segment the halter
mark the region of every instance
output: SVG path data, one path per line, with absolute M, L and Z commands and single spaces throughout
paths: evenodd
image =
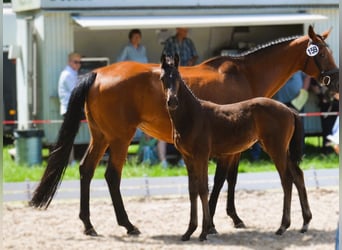
M 313 57 L 315 63 L 320 72 L 319 79 L 321 79 L 321 80 L 320 84 L 323 86 L 329 86 L 331 82 L 331 78 L 330 75 L 338 72 L 339 70 L 338 68 L 326 71 L 322 69 L 322 67 L 317 57 L 319 53 L 316 54 L 310 57 L 307 53 L 307 58 L 305 63 L 304 66 L 304 70 L 306 69 L 308 62 L 309 58 L 312 57 Z M 308 47 L 307 47 L 308 49 L 310 45 L 314 45 L 318 47 L 318 45 L 320 45 L 324 47 L 328 47 L 329 46 L 325 43 L 316 43 L 318 44 L 313 43 L 311 39 L 310 40 L 308 43 Z M 323 40 L 323 39 L 321 36 L 317 35 L 318 36 Z

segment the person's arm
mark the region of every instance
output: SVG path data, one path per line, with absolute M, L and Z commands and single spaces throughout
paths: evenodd
M 306 90 L 308 90 L 310 86 L 311 79 L 310 76 L 309 76 L 305 74 L 304 77 L 303 81 L 303 85 L 302 88 Z

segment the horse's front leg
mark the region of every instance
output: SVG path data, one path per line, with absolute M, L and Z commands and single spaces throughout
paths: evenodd
M 204 162 L 202 166 L 201 165 L 202 175 L 200 176 L 199 189 L 199 193 L 202 205 L 203 220 L 202 223 L 202 231 L 199 238 L 201 241 L 206 240 L 212 224 L 212 221 L 209 210 L 208 197 L 208 161 Z
M 227 200 L 227 204 L 226 209 L 227 215 L 231 217 L 234 223 L 235 228 L 245 228 L 245 224 L 244 223 L 239 217 L 236 211 L 235 204 L 235 190 L 237 179 L 238 172 L 238 168 L 240 157 L 240 153 L 229 158 L 228 162 L 227 181 L 228 185 Z
M 184 241 L 188 241 L 193 233 L 196 229 L 198 225 L 197 206 L 198 186 L 198 178 L 195 174 L 194 172 L 193 165 L 187 160 L 183 157 L 185 161 L 188 173 L 188 185 L 190 201 L 190 220 L 187 231 L 182 236 L 181 240 Z
M 120 142 L 116 143 L 110 143 L 110 157 L 107 168 L 105 173 L 105 177 L 110 193 L 114 208 L 118 224 L 126 228 L 128 234 L 133 235 L 137 235 L 141 232 L 129 221 L 128 216 L 125 210 L 120 190 L 121 177 L 121 173 L 123 165 L 125 161 L 128 145 L 125 149 L 125 143 Z
M 85 227 L 84 232 L 87 235 L 93 236 L 97 236 L 97 233 L 94 228 L 90 220 L 89 199 L 89 195 L 90 183 L 94 173 L 94 171 L 98 162 L 102 156 L 104 152 L 107 145 L 99 144 L 92 142 L 89 146 L 81 162 L 79 172 L 80 170 L 80 210 L 79 217 L 82 221 Z

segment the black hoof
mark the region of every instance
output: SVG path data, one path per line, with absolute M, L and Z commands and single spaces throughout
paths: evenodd
M 302 230 L 301 228 L 300 233 L 306 233 L 308 230 L 308 223 L 307 225 L 303 225 Z
M 207 234 L 201 233 L 201 234 L 199 238 L 200 242 L 201 241 L 207 240 Z
M 137 229 L 134 225 L 132 229 L 127 231 L 127 234 L 130 235 L 137 235 L 141 234 L 141 233 L 138 228 Z
M 242 222 L 242 221 L 234 225 L 235 228 L 246 228 L 245 224 Z
M 98 236 L 98 235 L 94 228 L 91 228 L 84 231 L 85 236 L 86 235 L 93 236 L 95 237 Z
M 283 228 L 279 228 L 276 232 L 275 234 L 278 235 L 283 235 L 283 233 L 287 230 Z
M 212 227 L 210 227 L 209 231 L 208 229 L 208 234 L 218 234 L 218 232 L 214 226 Z
M 184 234 L 181 238 L 182 241 L 189 241 L 190 240 L 190 236 L 186 234 Z

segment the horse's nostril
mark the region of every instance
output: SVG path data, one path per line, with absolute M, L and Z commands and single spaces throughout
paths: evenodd
M 174 97 L 173 98 L 169 98 L 167 102 L 168 107 L 172 109 L 173 109 L 177 108 L 178 104 L 178 99 Z

